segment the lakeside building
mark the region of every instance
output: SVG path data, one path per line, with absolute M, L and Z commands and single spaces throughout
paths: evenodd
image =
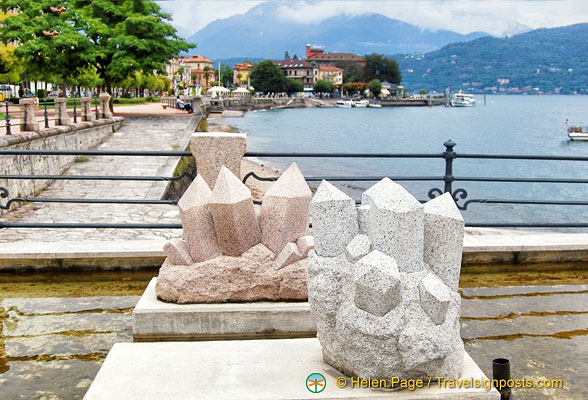
M 307 43 L 306 48 L 306 60 L 310 62 L 314 62 L 320 65 L 332 65 L 336 63 L 342 63 L 340 64 L 351 63 L 355 63 L 362 66 L 366 65 L 365 59 L 363 57 L 356 55 L 352 53 L 333 53 L 325 52 L 324 49 L 316 47 L 311 47 L 311 45 Z
M 191 70 L 189 66 L 185 64 L 185 57 L 179 57 L 170 60 L 168 64 L 165 66 L 166 76 L 171 80 L 171 84 L 172 88 L 176 88 L 178 86 L 182 86 L 187 87 L 191 84 L 190 73 L 191 75 Z
M 191 76 L 191 83 L 192 85 L 205 91 L 211 88 L 209 82 L 215 80 L 214 75 L 214 62 L 204 56 L 198 55 L 188 57 L 184 61 L 185 65 L 189 67 L 191 71 L 190 78 Z
M 319 67 L 317 65 L 305 60 L 293 59 L 287 59 L 282 61 L 274 61 L 274 64 L 278 65 L 282 70 L 287 78 L 291 78 L 299 80 L 303 85 L 305 89 L 311 89 L 318 80 L 319 72 Z
M 320 65 L 319 68 L 319 79 L 325 80 L 330 82 L 338 86 L 343 84 L 343 69 L 338 67 L 327 65 Z
M 233 69 L 233 84 L 237 87 L 244 87 L 249 88 L 249 75 L 253 68 L 253 64 L 246 62 L 242 63 L 237 63 Z

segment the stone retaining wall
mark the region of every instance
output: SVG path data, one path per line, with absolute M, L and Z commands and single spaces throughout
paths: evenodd
M 0 137 L 0 150 L 17 149 L 40 150 L 85 150 L 96 146 L 108 137 L 122 125 L 124 118 L 119 117 L 78 123 L 74 125 L 58 126 L 36 132 L 24 132 L 17 135 Z M 60 175 L 74 160 L 76 156 L 26 155 L 3 155 L 0 159 L 0 175 Z M 41 191 L 50 181 L 46 180 L 12 180 L 0 179 L 0 187 L 8 188 L 9 194 L 8 198 L 33 196 Z

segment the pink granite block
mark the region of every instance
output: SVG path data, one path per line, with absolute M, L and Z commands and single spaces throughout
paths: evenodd
M 212 192 L 202 177 L 198 175 L 180 199 L 178 203 L 183 229 L 183 238 L 186 242 L 190 254 L 194 262 L 198 262 L 210 259 L 220 255 L 220 249 L 217 239 L 213 219 L 208 204 L 212 195 Z
M 294 162 L 268 190 L 264 195 L 261 210 L 261 217 L 262 243 L 277 255 L 288 242 L 295 242 L 299 237 L 304 235 L 308 228 L 309 208 L 312 194 L 302 174 Z
M 230 170 L 223 166 L 216 180 L 209 206 L 213 219 L 218 241 L 222 254 L 236 256 L 240 255 L 261 241 L 261 232 L 258 220 L 255 213 L 250 191 Z
M 156 287 L 157 297 L 164 301 L 179 303 L 216 303 L 229 301 L 290 300 L 305 300 L 307 296 L 306 278 L 307 260 L 302 260 L 290 265 L 287 269 L 276 270 L 271 266 L 275 255 L 261 243 L 250 249 L 239 257 L 224 256 L 187 266 L 172 265 L 167 259 L 160 270 Z
M 174 265 L 192 265 L 193 261 L 189 253 L 185 242 L 180 239 L 173 239 L 164 245 L 164 251 L 170 263 Z
M 289 242 L 284 247 L 278 255 L 274 261 L 274 268 L 277 270 L 281 269 L 293 263 L 302 259 L 302 257 L 298 250 L 298 249 L 295 243 Z

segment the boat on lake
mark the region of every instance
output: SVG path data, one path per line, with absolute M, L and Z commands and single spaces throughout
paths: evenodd
M 471 94 L 462 93 L 461 91 L 458 93 L 453 94 L 451 101 L 451 106 L 454 107 L 470 107 L 475 106 L 476 103 L 475 96 Z
M 343 108 L 351 108 L 353 105 L 353 101 L 349 100 L 338 100 L 336 103 L 336 107 Z
M 588 141 L 588 126 L 572 126 L 567 129 L 569 139 L 575 141 Z
M 367 100 L 359 100 L 361 101 L 354 102 L 353 106 L 359 108 L 363 108 L 368 107 L 369 103 L 369 101 Z

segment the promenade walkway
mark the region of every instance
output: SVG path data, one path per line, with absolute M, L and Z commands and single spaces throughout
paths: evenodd
M 122 223 L 179 223 L 179 214 L 176 206 L 170 205 L 79 204 L 53 203 L 30 203 L 1 216 L 3 222 L 51 222 Z M 123 127 L 96 149 L 103 150 L 185 150 L 198 118 L 176 110 L 171 112 L 166 110 L 169 116 L 148 114 L 150 110 L 132 109 L 125 110 L 121 107 L 126 119 Z M 86 181 L 60 180 L 50 184 L 39 196 L 46 198 L 81 198 L 94 199 L 101 198 L 124 199 L 160 199 L 166 187 L 166 182 L 116 181 Z M 141 230 L 119 229 L 6 229 L 0 230 L 0 242 L 49 242 L 99 240 L 138 240 L 167 239 L 180 236 L 181 230 L 157 229 Z M 138 175 L 171 176 L 177 157 L 128 157 L 94 156 L 80 159 L 64 173 L 68 175 Z M 162 106 L 156 105 L 160 111 Z

